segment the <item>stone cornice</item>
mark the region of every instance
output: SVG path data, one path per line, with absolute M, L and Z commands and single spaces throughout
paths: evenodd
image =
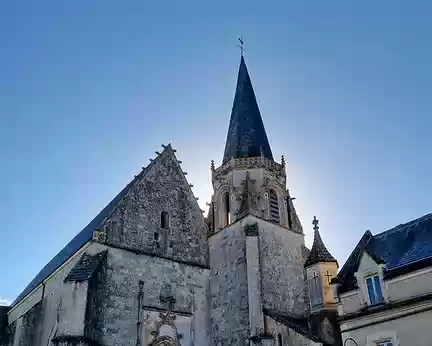
M 286 175 L 284 165 L 278 163 L 272 160 L 267 159 L 263 157 L 252 157 L 248 158 L 234 158 L 212 171 L 212 179 L 220 175 L 224 175 L 232 170 L 237 169 L 246 169 L 261 168 L 265 168 L 269 170 L 281 172 L 284 176 Z

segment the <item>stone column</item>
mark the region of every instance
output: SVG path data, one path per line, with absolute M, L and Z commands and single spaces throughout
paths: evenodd
M 246 225 L 244 229 L 246 237 L 246 254 L 247 270 L 248 292 L 249 315 L 250 337 L 253 338 L 264 334 L 264 317 L 262 309 L 261 292 L 261 276 L 259 262 L 259 251 L 258 226 L 256 223 L 252 225 Z

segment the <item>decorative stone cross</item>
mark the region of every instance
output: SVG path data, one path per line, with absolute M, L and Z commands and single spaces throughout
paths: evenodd
M 313 229 L 316 231 L 320 230 L 319 229 L 319 225 L 318 227 L 319 222 L 320 221 L 316 219 L 316 216 L 314 216 L 314 218 L 312 222 L 313 226 L 314 225 Z
M 331 282 L 331 280 L 332 276 L 327 269 L 327 273 L 323 276 L 327 277 L 328 283 L 329 285 Z

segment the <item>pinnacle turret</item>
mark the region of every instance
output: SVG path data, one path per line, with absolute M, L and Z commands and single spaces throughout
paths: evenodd
M 304 265 L 306 267 L 321 262 L 333 262 L 337 263 L 337 261 L 330 253 L 324 244 L 322 240 L 319 232 L 318 221 L 314 215 L 313 226 L 314 224 L 314 239 L 312 248 L 308 257 Z

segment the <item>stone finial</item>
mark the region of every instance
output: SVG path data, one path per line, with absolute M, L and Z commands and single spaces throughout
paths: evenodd
M 281 162 L 282 166 L 285 166 L 286 162 L 285 164 L 285 159 L 283 154 L 281 157 Z
M 211 171 L 214 171 L 215 169 L 214 160 L 211 160 Z
M 303 267 L 307 267 L 320 262 L 335 262 L 337 266 L 337 260 L 333 257 L 325 246 L 321 238 L 319 231 L 319 219 L 318 221 L 315 215 L 312 222 L 314 231 L 314 238 L 312 247 L 308 257 Z
M 314 226 L 313 228 L 317 233 L 319 229 L 318 223 L 319 225 L 319 220 L 315 218 L 317 217 L 315 215 L 314 218 L 312 222 L 313 226 Z

